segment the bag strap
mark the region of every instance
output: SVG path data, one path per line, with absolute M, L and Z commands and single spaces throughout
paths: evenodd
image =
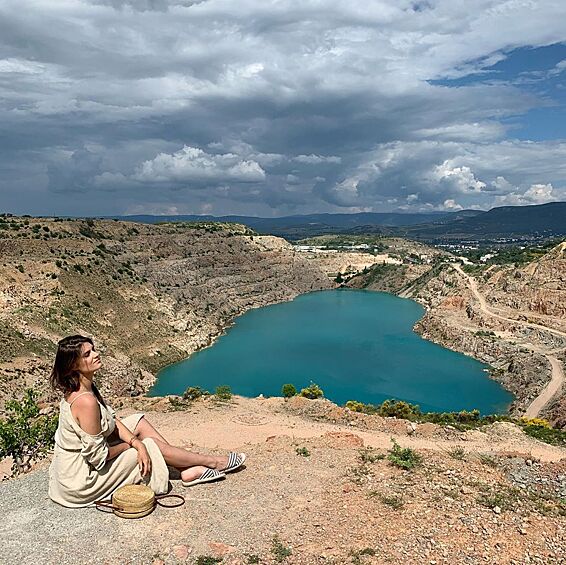
M 161 495 L 156 495 L 155 498 L 157 504 L 163 507 L 168 508 L 175 508 L 181 506 L 185 504 L 185 499 L 182 495 L 170 494 L 165 494 Z M 175 498 L 181 501 L 173 504 L 162 504 L 160 501 L 166 498 Z
M 96 509 L 104 512 L 108 512 L 109 511 L 104 509 L 110 509 L 110 513 L 114 510 L 123 511 L 122 509 L 113 505 L 110 499 L 108 500 L 102 500 L 94 501 L 94 503 L 96 507 Z

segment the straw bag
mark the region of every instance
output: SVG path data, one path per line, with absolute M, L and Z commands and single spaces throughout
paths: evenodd
M 117 516 L 129 519 L 136 518 L 140 518 L 149 514 L 154 510 L 157 504 L 164 507 L 174 508 L 183 505 L 185 501 L 181 495 L 155 495 L 151 488 L 144 485 L 125 485 L 115 490 L 110 501 L 99 500 L 94 502 L 98 510 L 109 511 L 104 509 L 110 509 Z M 165 498 L 175 498 L 181 500 L 174 504 L 162 504 L 161 501 Z

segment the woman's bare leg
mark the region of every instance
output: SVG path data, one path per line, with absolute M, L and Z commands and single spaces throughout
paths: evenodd
M 160 450 L 165 460 L 170 465 L 182 469 L 195 466 L 204 466 L 213 469 L 221 469 L 227 462 L 227 456 L 222 456 L 204 455 L 188 451 L 182 448 L 176 447 L 163 442 L 157 439 L 153 438 Z
M 181 471 L 181 478 L 185 481 L 190 481 L 197 478 L 208 468 L 221 470 L 226 467 L 228 460 L 228 456 L 221 456 L 203 455 L 170 445 L 157 439 L 153 438 L 155 443 L 159 448 L 167 464 L 177 468 Z
M 218 469 L 222 469 L 226 467 L 228 460 L 227 456 L 219 456 L 203 455 L 170 445 L 155 429 L 144 417 L 140 420 L 133 433 L 141 440 L 148 438 L 153 439 L 160 450 L 167 464 L 180 470 L 182 479 L 188 481 L 195 479 L 201 475 L 207 468 Z
M 144 416 L 139 421 L 134 430 L 133 433 L 141 440 L 148 438 L 156 439 L 164 443 L 168 444 L 167 440 L 160 435 Z

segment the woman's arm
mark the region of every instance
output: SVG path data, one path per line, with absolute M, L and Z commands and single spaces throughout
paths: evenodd
M 122 449 L 116 451 L 116 455 L 112 455 L 113 451 L 109 451 L 108 460 L 131 447 L 135 448 L 138 452 L 138 461 L 142 476 L 148 475 L 151 471 L 151 460 L 145 446 L 138 437 L 125 426 L 122 423 L 118 418 L 115 419 L 117 432 L 119 437 L 124 443 L 121 443 L 114 447 Z
M 130 448 L 130 445 L 126 443 L 120 443 L 118 444 L 113 446 L 109 446 L 108 451 L 107 461 L 113 459 L 119 455 L 123 452 Z
M 116 417 L 115 420 L 116 425 L 116 429 L 119 438 L 129 446 L 131 446 L 138 437 L 132 432 Z
M 107 461 L 113 459 L 131 447 L 134 447 L 136 442 L 137 437 L 122 424 L 120 420 L 117 418 L 115 419 L 116 427 L 116 432 L 119 438 L 122 442 L 112 446 L 109 446 Z

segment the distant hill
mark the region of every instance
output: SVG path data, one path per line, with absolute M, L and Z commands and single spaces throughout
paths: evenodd
M 449 223 L 455 220 L 477 215 L 484 212 L 472 210 L 467 210 L 458 212 L 408 213 L 400 213 L 396 212 L 386 213 L 326 214 L 296 215 L 292 216 L 269 218 L 233 215 L 223 216 L 201 215 L 168 215 L 164 216 L 142 215 L 124 216 L 114 217 L 116 219 L 146 223 L 155 223 L 177 221 L 185 222 L 204 221 L 232 222 L 246 225 L 261 234 L 271 234 L 293 239 L 299 239 L 311 236 L 347 232 L 351 230 L 364 231 L 368 226 L 375 227 L 392 228 L 413 226 L 423 224 L 432 225 Z
M 474 236 L 480 238 L 491 236 L 505 237 L 533 235 L 553 237 L 566 234 L 566 202 L 557 202 L 540 205 L 526 206 L 508 206 L 495 208 L 477 215 L 469 217 L 458 218 L 440 225 L 416 226 L 405 231 L 406 235 L 427 239 L 435 237 Z
M 141 215 L 115 217 L 117 219 L 148 223 L 179 221 L 189 222 L 200 221 L 211 221 L 243 223 L 261 234 L 273 234 L 293 240 L 319 235 L 338 233 L 358 234 L 363 233 L 376 233 L 386 235 L 395 235 L 432 241 L 470 238 L 479 239 L 498 237 L 531 236 L 543 238 L 566 235 L 566 201 L 540 205 L 526 206 L 509 206 L 494 208 L 488 211 L 466 210 L 456 212 L 416 213 L 397 213 L 315 214 L 268 218 L 232 215 L 226 216 L 175 215 L 163 216 Z

